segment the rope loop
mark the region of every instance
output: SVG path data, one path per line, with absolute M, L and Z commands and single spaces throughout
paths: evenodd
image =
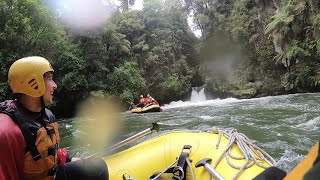
M 232 167 L 239 170 L 232 179 L 237 179 L 245 169 L 249 168 L 256 164 L 258 166 L 267 169 L 265 168 L 269 168 L 261 163 L 263 161 L 272 166 L 276 164 L 275 160 L 268 154 L 260 148 L 258 146 L 254 145 L 252 141 L 248 137 L 242 133 L 238 133 L 236 129 L 225 130 L 221 130 L 218 128 L 214 127 L 205 131 L 205 132 L 218 134 L 218 139 L 215 146 L 217 150 L 218 149 L 221 141 L 222 135 L 229 140 L 227 146 L 217 159 L 212 168 L 216 168 L 223 158 L 225 156 L 227 163 Z M 184 179 L 186 173 L 179 165 L 173 169 L 173 174 L 174 178 L 179 179 Z M 178 162 L 177 158 L 171 165 L 161 172 L 155 177 L 151 180 L 155 180 L 168 170 L 170 168 L 174 166 Z M 232 145 L 237 145 L 243 155 L 243 156 L 236 155 L 232 154 Z M 195 177 L 191 162 L 188 157 L 186 160 L 190 170 L 193 180 L 195 180 Z M 231 162 L 231 159 L 240 160 L 245 160 L 244 164 L 240 166 L 235 164 Z M 210 176 L 211 180 L 214 176 Z
M 263 161 L 267 162 L 270 166 L 274 166 L 276 163 L 274 159 L 268 154 L 264 151 L 255 145 L 253 143 L 247 136 L 242 133 L 238 133 L 236 129 L 232 129 L 224 131 L 214 127 L 206 131 L 218 134 L 219 134 L 218 140 L 217 141 L 216 148 L 220 146 L 219 145 L 221 140 L 221 135 L 222 135 L 228 139 L 229 141 L 227 146 L 223 152 L 219 157 L 215 163 L 214 162 L 213 168 L 216 168 L 223 158 L 225 155 L 227 161 L 230 166 L 239 170 L 236 174 L 232 179 L 235 179 L 239 177 L 242 172 L 246 169 L 251 167 L 255 164 L 258 166 L 266 169 L 268 167 L 260 163 Z M 236 144 L 239 148 L 243 155 L 244 156 L 237 156 L 233 154 L 232 155 L 231 149 L 233 144 Z M 230 159 L 242 160 L 245 159 L 245 163 L 241 166 L 236 165 L 232 163 Z

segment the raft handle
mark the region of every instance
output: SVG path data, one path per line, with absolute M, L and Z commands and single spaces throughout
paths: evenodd
M 224 180 L 224 179 L 215 169 L 210 166 L 210 164 L 212 161 L 212 159 L 210 158 L 205 158 L 201 160 L 196 163 L 195 167 L 197 168 L 203 166 L 204 166 L 204 167 L 211 175 L 212 176 L 216 179 L 219 180 Z

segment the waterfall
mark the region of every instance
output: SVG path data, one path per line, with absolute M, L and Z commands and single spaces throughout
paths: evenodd
M 193 102 L 206 101 L 206 96 L 204 90 L 205 89 L 201 86 L 199 87 L 192 87 L 192 90 L 190 100 L 191 101 Z

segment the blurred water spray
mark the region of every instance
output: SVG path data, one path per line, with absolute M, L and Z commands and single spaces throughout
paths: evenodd
M 84 101 L 80 104 L 78 109 L 77 116 L 80 118 L 75 122 L 75 126 L 78 131 L 83 132 L 80 136 L 76 136 L 73 141 L 74 145 L 83 145 L 88 146 L 88 148 L 94 151 L 104 151 L 111 142 L 118 134 L 121 129 L 122 125 L 120 117 L 120 107 L 111 98 L 105 97 L 91 97 Z
M 221 33 L 217 33 L 207 37 L 201 44 L 200 51 L 200 58 L 201 62 L 200 63 L 201 67 L 200 71 L 210 76 L 223 80 L 231 81 L 233 76 L 234 70 L 248 57 L 243 52 L 240 45 L 231 40 L 231 38 Z
M 52 1 L 51 3 L 59 14 L 59 17 L 66 26 L 72 29 L 77 31 L 92 30 L 96 30 L 103 27 L 107 21 L 112 15 L 114 11 L 113 7 L 105 1 L 99 0 L 58 0 L 56 1 Z

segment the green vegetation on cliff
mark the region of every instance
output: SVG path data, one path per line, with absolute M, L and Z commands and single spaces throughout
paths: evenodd
M 0 1 L 0 76 L 0 99 L 12 98 L 6 79 L 9 66 L 17 59 L 25 56 L 36 55 L 43 56 L 52 62 L 55 70 L 55 78 L 58 84 L 56 104 L 53 108 L 58 115 L 67 116 L 72 115 L 75 105 L 94 92 L 105 92 L 114 95 L 124 104 L 137 100 L 139 95 L 149 93 L 162 103 L 184 98 L 192 86 L 205 85 L 207 93 L 214 97 L 234 96 L 243 98 L 290 93 L 318 91 L 320 83 L 320 3 L 315 0 L 216 0 L 212 1 L 202 0 L 144 0 L 143 10 L 130 9 L 134 1 L 121 0 L 121 6 L 114 6 L 108 1 L 95 0 L 91 2 L 100 4 L 99 9 L 109 14 L 107 20 L 103 25 L 92 30 L 81 24 L 75 28 L 63 20 L 68 14 L 59 3 L 63 4 L 63 0 L 34 0 L 16 1 Z M 197 39 L 187 23 L 189 14 L 193 14 L 193 28 L 198 29 L 203 35 Z

